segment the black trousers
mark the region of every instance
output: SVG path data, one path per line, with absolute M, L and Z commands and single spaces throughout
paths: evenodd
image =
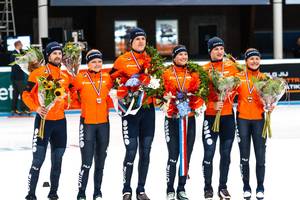
M 18 110 L 18 100 L 19 96 L 21 97 L 20 102 L 20 111 L 23 111 L 28 110 L 28 109 L 24 103 L 23 104 L 22 98 L 22 94 L 24 90 L 25 86 L 24 82 L 21 80 L 12 80 L 13 92 L 12 105 L 11 110 L 12 108 L 12 111 Z
M 28 178 L 29 188 L 28 195 L 35 195 L 36 188 L 39 176 L 40 168 L 41 168 L 45 158 L 48 142 L 50 142 L 51 148 L 51 164 L 50 181 L 51 185 L 50 189 L 49 196 L 55 195 L 57 192 L 61 170 L 62 161 L 63 155 L 65 151 L 67 139 L 66 130 L 67 132 L 66 123 L 66 119 L 56 120 L 46 120 L 44 130 L 44 139 L 37 137 L 39 130 L 41 119 L 38 114 L 35 119 L 33 139 L 32 145 L 33 157 L 32 163 L 29 174 Z
M 212 189 L 212 183 L 213 163 L 213 159 L 215 152 L 216 147 L 217 139 L 220 138 L 220 147 L 219 145 L 220 153 L 220 163 L 219 168 L 220 172 L 219 183 L 219 189 L 227 189 L 227 182 L 230 162 L 231 162 L 230 156 L 235 134 L 235 124 L 234 115 L 221 116 L 220 121 L 220 129 L 219 133 L 216 133 L 211 130 L 216 116 L 207 116 L 207 114 L 204 118 L 202 139 L 204 150 L 204 158 L 202 163 L 205 182 L 205 186 L 204 190 Z
M 93 197 L 102 196 L 101 187 L 102 182 L 103 172 L 105 161 L 107 154 L 107 149 L 109 142 L 109 128 L 110 130 L 109 122 L 105 123 L 97 124 L 84 124 L 82 118 L 81 120 L 79 132 L 79 142 L 82 162 L 81 167 L 79 174 L 79 178 L 78 185 L 79 188 L 78 197 L 86 197 L 85 193 L 89 175 L 89 171 L 92 165 L 93 157 L 94 159 L 95 166 L 94 173 L 94 192 Z
M 177 163 L 179 156 L 179 119 L 171 118 L 167 118 L 166 116 L 164 125 L 165 131 L 165 137 L 168 149 L 168 158 L 166 171 L 167 177 L 167 193 L 171 192 L 175 192 L 174 188 L 174 184 L 176 173 L 176 169 Z M 193 116 L 188 118 L 187 141 L 187 152 L 188 166 L 190 161 L 190 160 L 195 140 L 195 134 L 196 130 L 195 123 L 195 117 Z M 184 191 L 185 191 L 185 186 L 187 178 L 187 176 L 179 176 L 178 181 L 177 192 Z
M 153 103 L 149 108 L 141 108 L 136 115 L 128 115 L 122 118 L 122 124 L 123 140 L 125 145 L 126 151 L 124 160 L 123 165 L 123 193 L 128 192 L 132 193 L 132 189 L 130 185 L 133 169 L 133 165 L 137 151 L 138 146 L 139 148 L 139 152 L 138 175 L 138 185 L 136 191 L 138 193 L 146 191 L 144 188 L 148 171 L 150 159 L 150 155 L 151 147 L 154 135 L 155 127 L 155 111 Z
M 256 170 L 257 186 L 256 191 L 264 191 L 264 187 L 263 182 L 264 184 L 265 170 L 265 161 L 266 143 L 266 139 L 262 137 L 262 132 L 264 123 L 264 119 L 260 120 L 249 120 L 237 118 L 237 125 L 238 129 L 237 136 L 240 152 L 240 164 L 243 182 L 244 185 L 243 190 L 251 191 L 251 188 L 249 184 L 249 177 L 250 171 L 249 166 L 249 162 L 251 146 L 251 138 L 253 143 L 256 160 Z

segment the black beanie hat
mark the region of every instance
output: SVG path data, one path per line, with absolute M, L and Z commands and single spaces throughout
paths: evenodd
M 218 46 L 223 46 L 224 48 L 224 42 L 221 38 L 217 37 L 212 37 L 214 38 L 209 39 L 207 43 L 208 48 L 208 52 L 209 54 L 212 50 L 214 48 Z
M 188 54 L 188 52 L 185 46 L 183 45 L 178 45 L 175 47 L 174 48 L 172 52 L 172 59 L 174 59 L 177 55 L 178 54 L 181 52 L 187 52 Z
M 245 57 L 245 61 L 246 60 L 251 57 L 254 56 L 256 56 L 261 57 L 261 56 L 260 52 L 256 49 L 251 49 L 247 51 L 246 50 L 244 57 Z
M 45 49 L 46 57 L 50 57 L 49 56 L 52 52 L 56 50 L 60 50 L 62 53 L 62 48 L 60 44 L 59 43 L 54 41 L 55 42 L 52 42 L 48 43 Z
M 102 53 L 98 50 L 95 49 L 91 50 L 87 53 L 86 58 L 86 62 L 88 63 L 92 60 L 96 58 L 98 58 L 102 60 Z
M 130 31 L 129 35 L 130 39 L 130 45 L 134 39 L 139 36 L 143 36 L 146 37 L 146 34 L 144 30 L 140 28 L 136 27 L 138 28 L 134 28 Z

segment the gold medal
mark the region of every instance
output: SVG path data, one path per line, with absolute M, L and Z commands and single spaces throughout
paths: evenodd
M 102 101 L 102 99 L 100 98 L 96 98 L 96 101 L 99 105 Z
M 249 103 L 252 103 L 253 101 L 253 97 L 252 96 L 248 96 L 247 99 Z

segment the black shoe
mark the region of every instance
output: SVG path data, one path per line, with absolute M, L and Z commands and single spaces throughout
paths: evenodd
M 220 189 L 218 193 L 218 194 L 221 199 L 225 199 L 228 200 L 232 197 L 231 196 L 228 191 L 227 189 Z
M 58 200 L 59 198 L 57 194 L 49 194 L 48 197 L 49 200 Z
M 142 193 L 138 193 L 137 196 L 137 200 L 150 200 L 146 194 L 145 192 L 140 192 Z
M 204 192 L 204 196 L 206 200 L 212 200 L 213 198 L 213 190 L 211 189 L 206 190 Z
M 28 195 L 24 198 L 27 200 L 37 200 L 36 196 L 34 195 Z
M 125 192 L 123 195 L 123 200 L 132 200 L 132 194 L 129 192 Z

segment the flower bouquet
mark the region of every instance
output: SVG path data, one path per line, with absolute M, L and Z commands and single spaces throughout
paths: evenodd
M 114 102 L 114 106 L 117 111 L 121 116 L 125 116 L 129 114 L 135 115 L 142 105 L 145 100 L 144 98 L 153 97 L 163 93 L 162 92 L 161 78 L 163 65 L 163 60 L 158 53 L 157 50 L 152 47 L 147 46 L 146 49 L 147 54 L 145 54 L 144 58 L 141 58 L 138 64 L 140 68 L 140 73 L 134 74 L 130 77 L 124 74 L 119 74 L 120 76 L 115 80 L 114 87 L 110 92 L 110 95 Z
M 37 78 L 38 84 L 38 99 L 41 106 L 45 107 L 48 112 L 53 106 L 54 106 L 56 101 L 61 100 L 66 96 L 65 91 L 63 87 L 62 87 L 60 83 L 60 79 L 55 79 L 50 75 L 46 76 L 41 76 Z M 38 137 L 39 136 L 42 140 L 44 136 L 44 132 L 45 120 L 46 116 L 43 116 L 41 120 Z
M 82 55 L 81 56 L 82 49 L 79 43 L 69 42 L 67 43 L 66 43 L 63 49 L 63 57 L 62 61 L 63 63 L 66 67 L 69 72 L 74 76 L 78 73 L 79 67 L 81 63 Z
M 237 88 L 240 83 L 240 79 L 236 77 L 232 76 L 225 77 L 218 71 L 213 68 L 211 72 L 211 75 L 212 83 L 217 94 L 218 98 L 218 100 L 223 102 L 230 97 L 234 89 Z M 215 120 L 213 125 L 212 130 L 215 132 L 219 132 L 220 120 L 221 114 L 221 110 L 218 110 L 216 114 Z
M 275 106 L 284 94 L 288 88 L 288 86 L 285 80 L 281 78 L 275 77 L 266 77 L 268 78 L 263 78 L 259 79 L 253 78 L 253 82 L 256 89 L 257 90 L 261 100 L 264 105 L 264 109 L 266 114 L 265 117 L 265 121 L 262 134 L 262 137 L 266 138 L 267 136 L 270 138 L 272 137 L 271 124 L 271 114 L 270 107 Z
M 37 48 L 33 47 L 29 47 L 24 53 L 17 54 L 14 62 L 10 63 L 10 65 L 15 65 L 15 64 L 19 65 L 22 70 L 27 74 L 28 74 L 34 70 L 35 69 L 42 65 L 44 65 L 44 60 L 43 53 Z
M 114 87 L 109 93 L 109 94 L 113 101 L 115 109 L 120 116 L 125 116 L 129 114 L 135 115 L 142 105 L 144 96 L 144 92 L 141 88 L 142 83 L 140 79 L 140 74 L 134 74 L 129 78 L 124 76 L 120 77 L 115 80 Z

